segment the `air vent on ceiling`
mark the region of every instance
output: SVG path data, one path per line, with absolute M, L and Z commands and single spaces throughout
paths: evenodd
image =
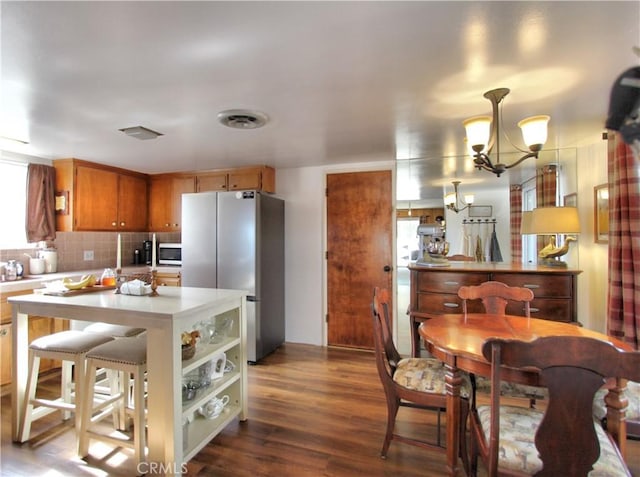
M 153 139 L 157 138 L 158 136 L 162 136 L 163 134 L 141 126 L 137 126 L 133 127 L 118 129 L 123 132 L 129 136 L 142 140 Z
M 266 114 L 256 111 L 236 109 L 232 110 L 221 111 L 218 115 L 218 119 L 220 123 L 228 127 L 242 129 L 255 129 L 263 126 L 268 122 L 268 117 Z

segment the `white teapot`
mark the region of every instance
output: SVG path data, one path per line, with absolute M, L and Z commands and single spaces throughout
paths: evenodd
M 204 417 L 208 419 L 214 419 L 218 417 L 223 411 L 226 405 L 229 403 L 230 399 L 228 395 L 225 395 L 221 398 L 214 398 L 209 401 L 197 411 Z

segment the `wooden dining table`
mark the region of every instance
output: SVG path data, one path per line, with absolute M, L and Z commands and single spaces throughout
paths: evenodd
M 447 398 L 446 420 L 447 458 L 447 467 L 449 475 L 456 476 L 459 470 L 458 450 L 461 437 L 459 424 L 461 417 L 461 403 L 460 392 L 463 371 L 490 377 L 491 365 L 482 355 L 482 345 L 489 338 L 494 337 L 527 341 L 549 336 L 585 336 L 609 342 L 622 350 L 632 351 L 630 346 L 612 337 L 569 323 L 507 315 L 496 315 L 480 313 L 434 315 L 419 325 L 419 335 L 424 341 L 426 349 L 434 356 L 444 362 L 446 370 L 445 374 Z M 623 406 L 619 398 L 627 382 L 623 380 L 617 380 L 612 376 L 614 384 L 610 385 L 607 400 L 607 427 L 619 444 L 624 455 L 626 437 Z M 507 381 L 536 386 L 545 386 L 540 376 L 533 368 L 524 369 L 504 368 L 502 372 L 502 378 Z

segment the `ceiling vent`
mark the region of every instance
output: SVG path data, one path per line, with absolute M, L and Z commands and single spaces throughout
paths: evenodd
M 141 140 L 154 139 L 158 137 L 163 135 L 163 134 L 141 126 L 134 126 L 136 127 L 131 127 L 120 129 L 119 130 L 123 132 L 129 136 Z
M 263 126 L 268 122 L 268 117 L 266 114 L 256 111 L 234 109 L 220 112 L 218 115 L 219 122 L 227 127 L 241 129 L 255 129 Z

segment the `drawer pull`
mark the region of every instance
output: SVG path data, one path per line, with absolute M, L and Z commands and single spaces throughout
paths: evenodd
M 442 306 L 449 308 L 455 308 L 459 307 L 459 304 L 456 303 L 446 302 L 442 304 L 444 305 Z
M 530 312 L 532 313 L 536 313 L 540 311 L 540 309 L 538 308 L 532 308 L 534 307 L 530 308 Z
M 455 281 L 445 281 L 444 284 L 447 285 L 453 285 L 451 286 L 459 285 L 459 282 Z
M 539 285 L 535 284 L 524 284 L 523 287 L 531 289 L 536 289 L 540 287 Z
M 4 328 L 0 330 L 0 336 L 7 336 L 8 334 L 8 328 Z

